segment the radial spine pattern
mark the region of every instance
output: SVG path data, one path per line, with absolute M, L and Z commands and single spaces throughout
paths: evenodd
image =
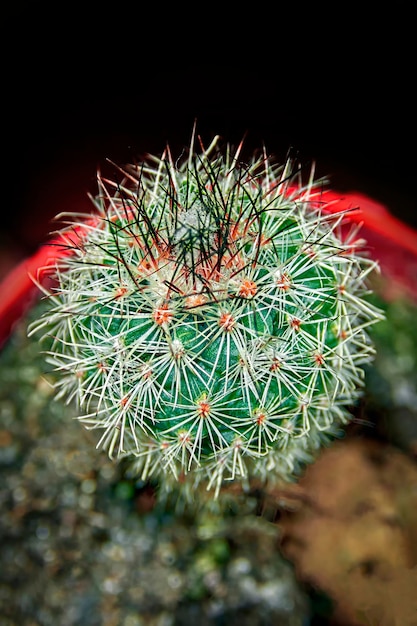
M 72 253 L 62 256 L 56 267 L 56 285 L 48 294 L 48 311 L 29 329 L 50 337 L 49 360 L 58 371 L 57 394 L 78 403 L 81 423 L 100 432 L 98 443 L 113 457 L 131 456 L 139 476 L 206 484 L 217 495 L 224 481 L 294 477 L 302 464 L 313 459 L 316 450 L 350 419 L 349 410 L 363 387 L 363 365 L 372 360 L 373 348 L 366 330 L 382 316 L 367 300 L 367 276 L 376 266 L 349 241 L 342 241 L 337 234 L 343 216 L 330 214 L 320 201 L 320 185 L 311 178 L 304 186 L 290 161 L 278 166 L 263 154 L 240 162 L 240 145 L 235 152 L 228 145 L 221 151 L 216 137 L 208 148 L 191 146 L 185 158 L 174 163 L 168 148 L 160 158 L 150 157 L 140 165 L 118 170 L 123 178 L 118 183 L 98 178 L 99 192 L 94 201 L 95 209 L 90 218 L 73 216 L 63 236 Z

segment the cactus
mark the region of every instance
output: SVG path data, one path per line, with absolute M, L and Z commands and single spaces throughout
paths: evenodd
M 363 366 L 372 360 L 374 351 L 367 328 L 383 316 L 368 300 L 368 276 L 377 265 L 360 250 L 361 242 L 353 237 L 341 238 L 338 233 L 345 215 L 333 214 L 319 201 L 323 181 L 315 181 L 313 169 L 304 185 L 300 171 L 291 159 L 281 166 L 262 151 L 241 162 L 242 143 L 234 152 L 229 144 L 221 149 L 217 136 L 206 149 L 194 136 L 184 157 L 174 162 L 168 147 L 160 158 L 150 156 L 139 165 L 117 168 L 120 183 L 98 177 L 98 192 L 92 217 L 71 215 L 71 227 L 61 231 L 67 251 L 56 263 L 54 288 L 45 291 L 48 301 L 46 312 L 30 326 L 30 332 L 49 337 L 48 360 L 57 371 L 57 396 L 78 401 L 79 420 L 88 428 L 101 431 L 97 446 L 105 448 L 111 457 L 129 458 L 137 475 L 144 479 L 155 478 L 167 484 L 205 485 L 216 498 L 226 481 L 293 480 L 324 444 L 336 436 L 348 421 L 364 383 Z

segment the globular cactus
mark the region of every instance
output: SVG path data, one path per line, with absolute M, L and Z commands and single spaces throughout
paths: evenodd
M 49 361 L 58 370 L 57 395 L 78 402 L 81 422 L 89 428 L 102 430 L 98 443 L 113 456 L 131 458 L 139 477 L 194 486 L 204 484 L 216 497 L 226 480 L 292 479 L 324 443 L 330 440 L 351 417 L 350 411 L 364 384 L 363 366 L 372 360 L 373 348 L 367 330 L 382 314 L 367 301 L 367 277 L 376 265 L 351 241 L 342 240 L 337 233 L 344 216 L 330 213 L 320 201 L 321 181 L 315 182 L 312 173 L 305 185 L 291 160 L 281 167 L 262 152 L 241 163 L 241 145 L 234 153 L 228 144 L 220 150 L 217 136 L 206 150 L 200 141 L 196 150 L 193 139 L 188 153 L 174 162 L 168 148 L 160 158 L 148 157 L 142 164 L 119 169 L 120 183 L 98 178 L 99 190 L 91 218 L 75 216 L 61 236 L 71 253 L 58 258 L 46 313 L 31 326 L 30 333 L 41 331 L 50 338 Z

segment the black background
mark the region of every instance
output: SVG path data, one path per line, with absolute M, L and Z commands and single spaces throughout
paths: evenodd
M 38 2 L 22 2 L 8 8 L 3 21 L 3 177 L 1 245 L 6 266 L 35 250 L 53 228 L 52 217 L 61 211 L 90 209 L 87 192 L 94 193 L 96 169 L 105 168 L 107 158 L 122 164 L 150 152 L 160 154 L 168 141 L 175 157 L 189 141 L 194 120 L 206 144 L 216 133 L 235 145 L 244 137 L 247 151 L 264 144 L 281 161 L 290 149 L 303 161 L 315 160 L 318 175 L 328 175 L 333 189 L 362 191 L 386 205 L 393 213 L 416 228 L 415 181 L 415 112 L 412 17 L 405 4 L 398 3 L 394 12 L 365 14 L 359 5 L 339 6 L 339 14 L 325 7 L 294 5 L 283 12 L 280 4 L 245 8 L 241 5 L 192 5 L 189 9 L 166 5 L 75 3 L 50 5 Z

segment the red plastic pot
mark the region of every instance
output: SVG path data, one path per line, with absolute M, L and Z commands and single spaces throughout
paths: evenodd
M 342 194 L 332 190 L 318 192 L 317 199 L 323 211 L 334 213 L 345 213 L 342 229 L 346 234 L 352 230 L 353 225 L 361 225 L 355 237 L 366 241 L 370 255 L 379 262 L 383 279 L 384 298 L 388 300 L 401 294 L 417 302 L 417 231 L 391 214 L 387 208 L 367 196 L 354 192 Z M 40 291 L 33 279 L 46 286 L 50 280 L 50 274 L 57 259 L 72 252 L 64 235 L 43 244 L 37 252 L 17 265 L 0 284 L 0 346 L 6 341 L 16 324 L 40 296 Z M 72 229 L 71 236 L 78 236 Z

